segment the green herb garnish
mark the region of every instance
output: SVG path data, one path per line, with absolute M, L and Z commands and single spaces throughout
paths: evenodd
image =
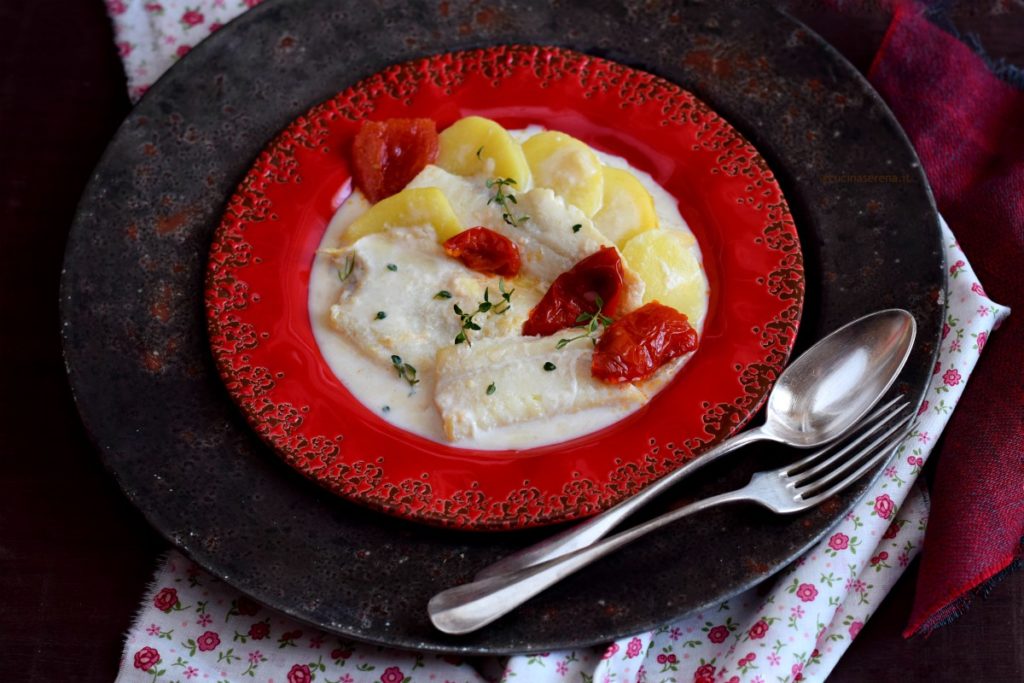
M 403 362 L 401 357 L 397 355 L 392 355 L 391 359 L 399 378 L 407 381 L 411 387 L 419 382 L 416 376 L 418 371 L 412 365 Z
M 573 233 L 578 233 L 582 227 L 582 225 L 580 224 L 574 224 L 571 229 Z
M 595 346 L 597 342 L 597 334 L 599 325 L 606 328 L 613 322 L 612 319 L 602 314 L 603 302 L 600 296 L 595 297 L 596 310 L 593 312 L 585 312 L 580 314 L 575 321 L 577 323 L 587 323 L 584 333 L 570 338 L 564 338 L 559 340 L 556 345 L 556 349 L 561 349 L 573 341 L 583 338 L 590 338 Z
M 338 275 L 339 279 L 342 283 L 351 275 L 354 265 L 354 256 L 350 253 L 346 258 L 344 269 L 338 269 Z
M 511 299 L 514 289 L 506 291 L 503 280 L 499 278 L 499 290 L 503 301 L 499 303 L 491 302 L 489 298 L 489 287 L 485 289 L 483 300 L 472 313 L 467 313 L 457 304 L 452 305 L 455 314 L 459 316 L 461 328 L 454 341 L 456 345 L 465 343 L 471 347 L 471 342 L 468 335 L 468 331 L 478 331 L 482 328 L 474 321 L 474 317 L 480 314 L 489 313 L 499 315 L 506 313 L 511 308 Z
M 448 299 L 452 298 L 452 294 L 446 290 L 440 290 L 432 297 L 435 299 Z
M 495 203 L 499 205 L 503 212 L 502 217 L 505 222 L 513 227 L 521 227 L 529 217 L 525 215 L 516 216 L 511 205 L 517 204 L 516 196 L 510 191 L 506 191 L 506 189 L 516 185 L 515 179 L 511 178 L 495 178 L 486 181 L 486 188 L 495 190 L 494 196 L 488 199 L 488 204 Z
M 543 368 L 546 371 L 550 372 L 555 370 L 557 366 L 552 362 L 549 361 L 544 363 Z
M 386 312 L 382 311 L 378 311 L 375 316 L 376 321 L 377 320 L 381 320 L 386 318 L 387 316 Z
M 487 387 L 486 391 L 486 395 L 490 395 L 494 394 L 496 390 L 496 386 L 494 382 L 493 382 Z
M 394 272 L 398 270 L 398 266 L 396 264 L 392 263 L 388 263 L 386 266 L 387 270 Z

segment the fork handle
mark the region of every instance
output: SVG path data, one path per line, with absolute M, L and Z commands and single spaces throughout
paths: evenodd
M 428 604 L 428 613 L 433 624 L 441 631 L 452 634 L 463 634 L 479 629 L 506 614 L 542 591 L 598 559 L 651 532 L 683 517 L 723 503 L 744 500 L 760 500 L 750 492 L 751 483 L 743 488 L 698 501 L 672 511 L 608 538 L 548 561 L 522 569 L 516 573 L 492 576 L 446 590 L 434 596 Z
M 715 461 L 726 454 L 753 442 L 771 438 L 759 427 L 741 433 L 723 442 L 609 509 L 561 532 L 545 539 L 534 545 L 511 554 L 479 571 L 474 578 L 480 579 L 514 573 L 527 567 L 539 564 L 587 546 L 603 537 L 631 514 L 671 486 L 703 467 Z

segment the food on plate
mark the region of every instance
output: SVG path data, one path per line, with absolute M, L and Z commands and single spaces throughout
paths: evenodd
M 645 404 L 674 376 L 697 347 L 707 308 L 708 289 L 698 246 L 671 196 L 645 173 L 562 132 L 534 127 L 510 132 L 492 120 L 472 115 L 456 122 L 438 134 L 436 163 L 429 162 L 423 124 L 378 122 L 358 148 L 387 149 L 387 159 L 404 159 L 401 140 L 409 140 L 415 149 L 391 176 L 386 162 L 354 176 L 355 190 L 339 209 L 325 235 L 310 279 L 310 313 L 317 342 L 329 366 L 358 400 L 394 424 L 431 439 L 476 448 L 521 448 L 572 438 L 611 424 Z M 395 187 L 392 180 L 415 171 L 402 187 Z
M 588 217 L 592 217 L 602 206 L 604 179 L 603 166 L 594 151 L 582 141 L 557 131 L 545 131 L 532 136 L 524 142 L 522 148 L 532 174 L 534 186 L 550 188 L 567 202 L 577 207 Z
M 373 121 L 364 123 L 354 138 L 352 152 L 352 172 L 356 183 L 370 202 L 377 202 L 398 192 L 426 165 L 434 162 L 437 158 L 439 145 L 435 122 L 430 119 L 391 119 L 379 122 Z

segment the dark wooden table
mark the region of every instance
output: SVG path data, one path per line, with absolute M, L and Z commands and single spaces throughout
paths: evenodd
M 169 547 L 127 502 L 100 463 L 79 422 L 65 375 L 60 351 L 57 297 L 64 243 L 79 196 L 105 146 L 130 107 L 109 24 L 101 0 L 0 2 L 0 311 L 0 455 L 0 681 L 112 681 L 115 675 L 125 632 L 162 552 Z M 960 619 L 927 639 L 904 641 L 899 635 L 909 613 L 917 567 L 911 567 L 844 657 L 830 680 L 1024 681 L 1024 571 L 1011 575 Z M 870 4 L 841 18 L 813 3 L 790 3 L 789 10 L 834 43 L 859 67 L 865 70 L 887 24 L 886 14 Z M 978 34 L 990 54 L 1024 66 L 1024 4 L 1017 0 L 954 6 L 951 17 L 961 30 Z

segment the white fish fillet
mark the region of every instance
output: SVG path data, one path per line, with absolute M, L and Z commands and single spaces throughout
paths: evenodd
M 449 440 L 461 440 L 481 432 L 528 421 L 599 407 L 627 408 L 641 404 L 646 400 L 642 392 L 630 384 L 609 385 L 593 378 L 590 369 L 594 348 L 589 340 L 583 339 L 556 350 L 557 336 L 549 337 L 518 337 L 480 339 L 471 346 L 445 347 L 437 352 L 435 402 L 441 414 L 445 433 Z M 557 366 L 551 372 L 543 368 L 547 361 Z M 493 384 L 494 392 L 488 395 L 488 387 Z

